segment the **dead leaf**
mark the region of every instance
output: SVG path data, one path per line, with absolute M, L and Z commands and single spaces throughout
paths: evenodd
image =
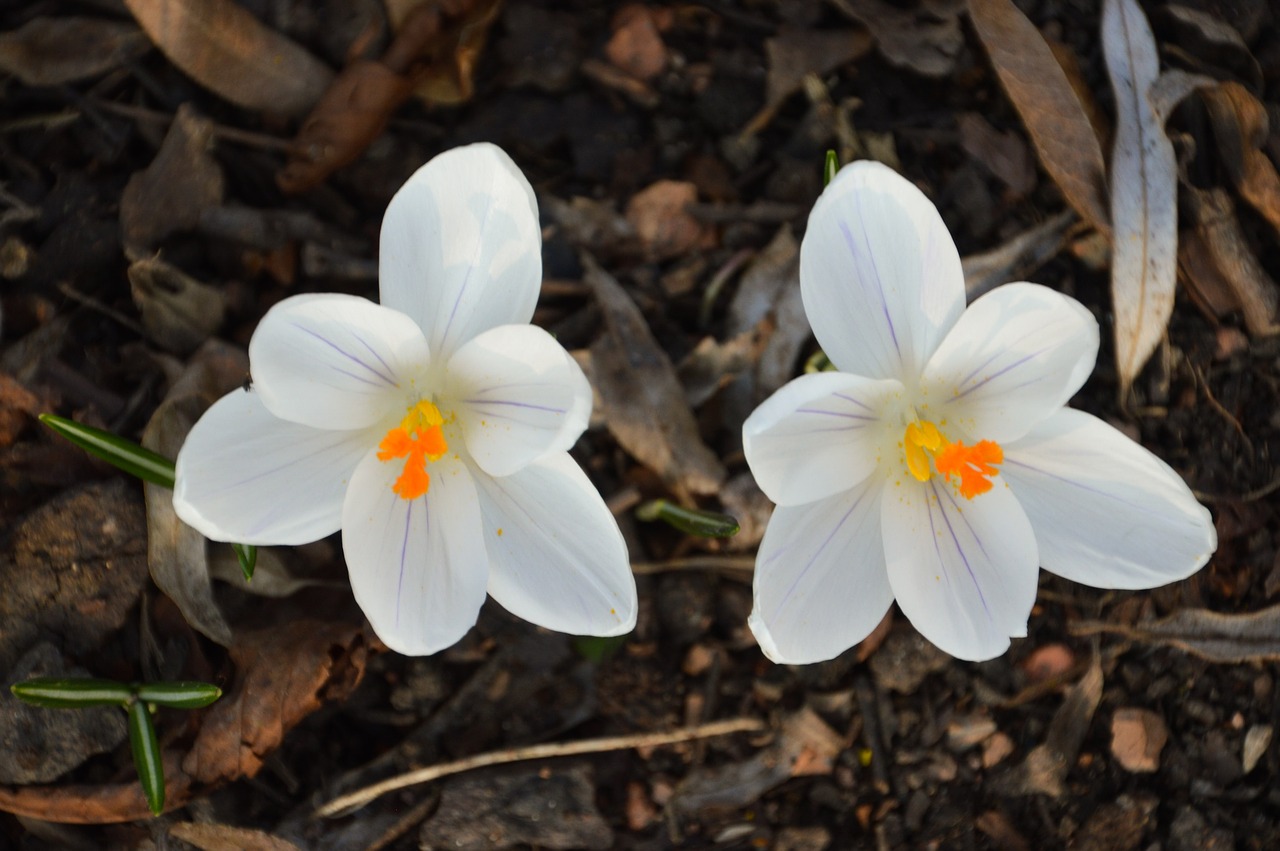
M 134 301 L 140 312 L 143 326 L 149 338 L 162 348 L 180 355 L 187 355 L 213 336 L 224 320 L 226 296 L 221 289 L 199 282 L 175 267 L 157 258 L 145 258 L 132 263 L 127 272 Z
M 640 4 L 630 4 L 618 10 L 613 19 L 613 33 L 604 48 L 605 55 L 614 66 L 635 79 L 647 82 L 659 76 L 667 65 L 667 50 L 660 33 L 658 16 L 653 9 Z
M 1168 739 L 1168 730 L 1163 718 L 1155 712 L 1141 708 L 1126 707 L 1115 710 L 1111 727 L 1111 753 L 1125 770 L 1135 773 L 1155 773 L 1159 768 L 1159 756 Z
M 206 785 L 256 775 L 267 755 L 279 746 L 286 732 L 327 701 L 343 699 L 362 678 L 370 647 L 362 624 L 339 619 L 302 617 L 291 621 L 270 624 L 258 630 L 240 629 L 229 651 L 237 672 L 233 686 L 206 712 L 196 739 L 181 766 L 190 777 Z
M 262 831 L 215 823 L 176 822 L 169 827 L 170 836 L 204 851 L 300 851 L 299 847 L 293 843 Z
M 152 249 L 171 233 L 194 230 L 206 208 L 222 204 L 224 192 L 224 178 L 220 167 L 211 154 L 214 140 L 213 123 L 197 113 L 188 102 L 180 106 L 156 156 L 147 168 L 133 174 L 125 188 L 120 203 L 121 234 L 127 253 L 141 253 Z
M 245 108 L 289 117 L 303 115 L 319 100 L 334 75 L 330 69 L 303 48 L 266 26 L 233 0 L 202 0 L 196 4 L 180 0 L 124 0 L 127 7 L 158 48 L 181 70 L 218 96 Z
M 1270 135 L 1269 119 L 1266 107 L 1237 82 L 1222 82 L 1215 88 L 1204 90 L 1201 95 L 1208 110 L 1222 165 L 1242 197 L 1267 220 L 1276 233 L 1280 236 L 1280 176 L 1271 160 L 1262 150 Z
M 1117 125 L 1111 163 L 1111 217 L 1113 229 L 1112 294 L 1115 317 L 1116 355 L 1122 394 L 1126 392 L 1162 338 L 1174 307 L 1177 247 L 1177 176 L 1174 150 L 1148 94 L 1159 74 L 1159 59 L 1153 34 L 1136 0 L 1105 0 L 1103 10 L 1103 50 L 1117 103 Z
M 1040 161 L 1067 201 L 1087 222 L 1105 233 L 1111 228 L 1105 197 L 1107 183 L 1106 168 L 1100 144 L 1085 110 L 1057 59 L 1035 25 L 1009 0 L 970 0 L 970 16 L 1002 85 L 1026 127 Z
M 22 431 L 35 421 L 36 416 L 49 408 L 39 398 L 22 384 L 4 372 L 0 372 L 0 448 L 6 448 L 12 445 Z
M 1198 63 L 1206 63 L 1238 74 L 1256 89 L 1262 89 L 1263 73 L 1258 60 L 1254 57 L 1240 32 L 1228 22 L 1206 11 L 1182 4 L 1170 3 L 1159 11 L 1172 30 L 1172 40 L 1185 50 L 1185 55 Z
M 971 301 L 1000 285 L 1025 278 L 1058 253 L 1062 248 L 1068 230 L 1075 220 L 1074 214 L 1068 209 L 1014 236 L 1002 245 L 987 252 L 962 258 L 967 299 Z
M 210 577 L 230 584 L 244 592 L 268 597 L 279 598 L 290 596 L 305 588 L 312 587 L 324 587 L 343 588 L 350 586 L 344 581 L 314 579 L 296 576 L 285 564 L 274 547 L 257 547 L 257 558 L 252 579 L 246 583 L 237 555 L 230 546 L 215 545 L 208 548 L 207 558 Z
M 945 77 L 955 70 L 957 58 L 963 45 L 963 36 L 959 23 L 959 14 L 964 8 L 964 0 L 921 0 L 906 8 L 879 0 L 831 0 L 837 8 L 869 28 L 879 51 L 890 63 L 928 77 Z
M 1018 135 L 1010 132 L 1000 133 L 980 113 L 968 111 L 958 114 L 957 121 L 961 146 L 969 156 L 981 163 L 990 173 L 1002 181 L 1015 198 L 1023 197 L 1035 187 L 1036 176 L 1034 162 L 1027 146 Z
M 1230 196 L 1222 189 L 1202 190 L 1187 186 L 1187 206 L 1195 220 L 1197 241 L 1205 247 L 1214 267 L 1230 290 L 1241 310 L 1250 333 L 1259 336 L 1276 333 L 1280 328 L 1276 323 L 1277 306 L 1280 302 L 1280 291 L 1255 256 L 1239 225 Z M 1196 261 L 1188 254 L 1187 271 L 1194 271 Z M 1213 279 L 1201 275 L 1196 283 L 1212 283 Z
M 597 256 L 610 257 L 639 253 L 639 238 L 630 222 L 607 202 L 578 196 L 566 201 L 547 194 L 539 197 L 540 206 L 563 232 L 568 242 L 574 247 L 584 249 Z
M 1242 769 L 1245 774 L 1249 774 L 1254 769 L 1270 747 L 1273 736 L 1273 727 L 1269 725 L 1254 725 L 1249 728 L 1245 736 L 1242 749 Z
M 0 810 L 24 817 L 65 824 L 115 824 L 136 821 L 146 821 L 154 819 L 136 776 L 117 783 L 90 785 L 30 786 L 13 789 L 0 786 Z M 165 810 L 170 811 L 186 806 L 191 796 L 191 779 L 182 771 L 177 754 L 166 752 L 163 757 L 165 782 Z
M 149 42 L 144 34 L 134 25 L 104 19 L 68 16 L 64 17 L 37 17 L 30 20 L 17 30 L 0 33 L 0 72 L 12 74 L 28 86 L 53 86 L 86 80 L 118 67 L 149 49 Z
M 713 337 L 704 337 L 678 366 L 677 375 L 685 390 L 686 400 L 690 407 L 696 409 L 745 371 L 755 366 L 772 329 L 760 326 L 772 324 L 762 321 L 761 325 L 721 343 Z
M 806 76 L 815 75 L 821 77 L 865 55 L 873 43 L 870 35 L 865 29 L 819 30 L 782 27 L 777 36 L 765 40 L 767 68 L 765 105 L 743 130 L 744 135 L 754 134 L 766 127 L 789 97 L 800 90 Z
M 1072 623 L 1069 630 L 1075 635 L 1106 633 L 1119 635 L 1129 640 L 1171 646 L 1212 662 L 1233 663 L 1280 661 L 1280 605 L 1255 612 L 1242 614 L 1224 614 L 1204 609 L 1182 609 L 1161 620 L 1135 625 L 1090 621 Z
M 176 604 L 189 624 L 210 639 L 226 647 L 232 643 L 231 629 L 213 597 L 206 555 L 206 541 L 200 533 L 180 521 L 173 508 L 171 490 L 147 482 L 144 487 L 146 497 L 148 525 L 148 561 L 152 577 L 161 590 Z M 173 385 L 147 425 L 142 442 L 145 447 L 170 458 L 175 457 L 192 425 L 211 403 L 241 382 L 248 371 L 248 359 L 244 352 L 219 341 L 210 341 L 193 358 L 184 373 Z
M 584 254 L 585 280 L 592 286 L 604 317 L 606 331 L 591 347 L 593 370 L 608 428 L 625 450 L 661 476 L 672 488 L 694 494 L 712 494 L 718 489 L 726 474 L 723 465 L 703 442 L 670 359 L 654 339 L 640 311 L 618 282 L 598 265 L 590 255 Z
M 1074 765 L 1102 695 L 1103 675 L 1099 660 L 1095 658 L 1080 682 L 1068 689 L 1062 704 L 1055 713 L 1047 731 L 1045 741 L 1030 752 L 1024 762 L 1011 772 L 997 778 L 995 785 L 999 790 L 1009 794 L 1026 795 L 1039 793 L 1059 798 L 1065 792 L 1064 779 Z
M 488 32 L 502 6 L 502 0 L 387 0 L 388 16 L 397 38 L 383 59 L 387 66 L 412 78 L 417 97 L 431 105 L 457 105 L 470 100 L 473 92 L 473 77 L 475 65 L 487 39 Z
M 715 238 L 714 228 L 698 220 L 688 213 L 686 208 L 697 201 L 697 189 L 693 183 L 669 180 L 660 180 L 635 194 L 628 203 L 625 217 L 638 235 L 649 258 L 653 260 L 665 260 L 713 245 Z

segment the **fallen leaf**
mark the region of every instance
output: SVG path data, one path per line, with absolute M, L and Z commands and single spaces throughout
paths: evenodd
M 957 115 L 957 125 L 962 149 L 971 157 L 982 164 L 989 172 L 1002 181 L 1015 198 L 1021 198 L 1034 189 L 1036 180 L 1034 163 L 1027 145 L 1015 133 L 998 131 L 978 112 L 966 111 Z
M 155 819 L 136 776 L 119 783 L 84 785 L 30 786 L 13 789 L 0 786 L 0 810 L 24 817 L 65 824 L 112 824 Z M 191 779 L 182 771 L 176 754 L 165 752 L 164 757 L 165 807 L 168 812 L 186 806 L 191 796 Z
M 1074 635 L 1089 635 L 1101 633 L 1117 634 L 1129 640 L 1171 646 L 1213 662 L 1232 663 L 1280 661 L 1280 605 L 1251 613 L 1224 614 L 1204 609 L 1182 609 L 1161 620 L 1135 625 L 1090 621 L 1075 622 L 1069 626 Z
M 1242 767 L 1245 774 L 1252 772 L 1271 745 L 1273 734 L 1273 727 L 1269 725 L 1253 725 L 1247 732 L 1244 739 L 1242 753 Z
M 1262 150 L 1270 135 L 1270 123 L 1266 107 L 1237 82 L 1227 81 L 1200 94 L 1208 110 L 1221 163 L 1241 196 L 1266 219 L 1276 233 L 1280 236 L 1280 176 L 1271 160 Z
M 232 644 L 231 628 L 213 597 L 204 536 L 178 519 L 173 507 L 172 490 L 148 483 L 144 487 L 146 497 L 148 559 L 151 575 L 156 584 L 178 607 L 189 625 L 223 647 Z M 242 381 L 248 370 L 248 358 L 242 351 L 217 341 L 209 341 L 193 358 L 181 377 L 171 387 L 144 430 L 142 443 L 144 447 L 170 458 L 175 458 L 191 427 L 208 406 Z
M 1194 187 L 1186 187 L 1187 206 L 1196 225 L 1195 235 L 1206 250 L 1214 268 L 1229 288 L 1244 317 L 1246 325 L 1251 334 L 1263 336 L 1275 333 L 1280 329 L 1276 322 L 1277 307 L 1280 302 L 1280 290 L 1255 256 L 1238 222 L 1231 197 L 1222 189 L 1200 190 Z M 1189 254 L 1185 269 L 1197 271 L 1197 259 Z M 1197 283 L 1213 285 L 1213 279 L 1201 274 Z M 1195 245 L 1188 251 L 1196 251 Z
M 53 86 L 76 82 L 97 76 L 120 66 L 149 49 L 148 39 L 137 27 L 130 24 L 96 18 L 69 17 L 35 17 L 16 30 L 0 33 L 0 72 L 12 74 L 28 86 Z
M 220 167 L 213 157 L 213 122 L 199 115 L 191 104 L 185 103 L 180 106 L 156 156 L 148 167 L 132 175 L 124 190 L 120 203 L 121 230 L 126 253 L 138 254 L 152 249 L 170 234 L 194 229 L 205 209 L 222 203 L 224 192 L 224 178 Z
M 1157 47 L 1150 28 L 1136 0 L 1105 0 L 1103 10 L 1103 52 L 1116 97 L 1117 125 L 1111 163 L 1111 218 L 1113 230 L 1112 294 L 1115 317 L 1116 356 L 1122 395 L 1126 392 L 1162 338 L 1173 310 L 1176 281 L 1177 233 L 1177 177 L 1174 150 L 1148 94 L 1159 73 Z
M 684 387 L 687 404 L 695 409 L 703 404 L 742 373 L 755 365 L 772 329 L 759 326 L 721 343 L 713 337 L 704 337 L 677 367 L 677 376 Z
M 694 183 L 661 179 L 635 194 L 627 204 L 626 218 L 639 237 L 648 257 L 653 260 L 667 260 L 714 244 L 715 233 L 713 228 L 690 215 L 685 208 L 697 201 L 697 191 Z
M 596 788 L 588 766 L 521 768 L 500 775 L 482 774 L 453 778 L 446 783 L 434 815 L 423 825 L 419 839 L 423 849 L 451 849 L 455 851 L 483 851 L 529 845 L 549 849 L 607 849 L 614 845 L 614 834 L 596 806 Z
M 599 257 L 615 257 L 639 253 L 639 238 L 630 222 L 606 202 L 578 196 L 566 201 L 550 195 L 544 195 L 539 198 L 541 207 L 549 218 L 562 230 L 568 242 L 574 247 L 584 249 Z
M 1007 774 L 998 777 L 994 785 L 998 790 L 1017 795 L 1043 794 L 1060 798 L 1065 792 L 1064 782 L 1067 774 L 1074 765 L 1102 695 L 1103 675 L 1099 660 L 1095 657 L 1082 679 L 1068 690 L 1061 705 L 1052 718 L 1043 743 L 1035 747 L 1021 764 Z
M 38 415 L 47 409 L 40 399 L 22 384 L 4 372 L 0 372 L 0 448 L 6 448 L 12 445 L 22 431 L 35 420 Z
M 970 0 L 971 19 L 1003 87 L 1025 125 L 1039 159 L 1067 202 L 1089 223 L 1105 233 L 1110 230 L 1110 221 L 1106 201 L 1107 171 L 1099 142 L 1085 109 L 1048 44 L 1032 22 L 1009 0 Z
M 983 743 L 997 732 L 997 726 L 994 720 L 983 714 L 955 716 L 947 725 L 946 734 L 948 747 L 955 751 L 963 751 Z
M 294 620 L 269 624 L 259 629 L 239 629 L 229 651 L 237 673 L 233 684 L 204 715 L 199 733 L 182 763 L 182 771 L 198 782 L 210 784 L 257 775 L 267 755 L 280 745 L 286 732 L 327 701 L 340 700 L 353 690 L 363 675 L 370 647 L 362 624 L 339 619 L 301 616 Z
M 291 117 L 305 114 L 320 98 L 334 75 L 329 68 L 300 46 L 272 30 L 232 0 L 202 0 L 196 4 L 180 0 L 125 0 L 126 6 L 159 49 L 181 70 L 218 96 L 244 108 Z
M 1126 707 L 1115 710 L 1111 727 L 1111 753 L 1125 770 L 1135 773 L 1153 773 L 1159 769 L 1159 756 L 1168 739 L 1168 730 L 1162 716 L 1149 710 L 1138 708 Z
M 1002 245 L 983 253 L 961 258 L 967 298 L 971 301 L 1000 285 L 1022 279 L 1056 255 L 1062 248 L 1068 230 L 1076 218 L 1068 209 L 1014 236 Z
M 176 822 L 169 826 L 169 835 L 203 851 L 300 851 L 299 847 L 293 843 L 262 831 L 217 823 Z
M 767 68 L 765 105 L 742 132 L 747 135 L 754 134 L 766 127 L 787 99 L 800 90 L 807 75 L 821 77 L 865 55 L 874 43 L 866 29 L 800 29 L 792 27 L 782 27 L 777 35 L 765 40 Z
M 959 14 L 964 8 L 964 0 L 921 0 L 908 8 L 878 0 L 832 0 L 833 4 L 847 15 L 862 23 L 870 29 L 878 50 L 890 63 L 929 77 L 945 77 L 953 72 L 964 41 L 959 22 Z
M 716 491 L 727 474 L 717 457 L 703 442 L 671 361 L 655 340 L 640 311 L 618 282 L 586 254 L 582 255 L 586 281 L 592 286 L 604 316 L 605 332 L 591 347 L 593 369 L 607 426 L 622 447 L 664 479 L 670 487 L 696 494 L 710 494 Z
M 189 354 L 210 338 L 222 324 L 225 313 L 225 293 L 220 289 L 200 282 L 159 258 L 144 258 L 131 264 L 127 272 L 133 298 L 140 312 L 143 326 L 149 338 L 163 349 L 182 355 Z
M 656 78 L 665 69 L 668 60 L 667 51 L 659 30 L 659 22 L 654 10 L 641 4 L 629 4 L 618 10 L 613 19 L 613 33 L 604 48 L 605 55 L 612 64 L 631 77 L 646 82 Z
M 1185 55 L 1198 63 L 1206 63 L 1236 73 L 1259 91 L 1265 79 L 1258 60 L 1254 57 L 1240 32 L 1228 22 L 1204 10 L 1177 3 L 1170 3 L 1159 11 L 1172 31 L 1172 40 L 1185 50 Z
M 382 60 L 392 69 L 404 73 L 413 80 L 417 96 L 428 104 L 457 105 L 470 100 L 473 92 L 473 77 L 475 65 L 487 39 L 488 31 L 502 7 L 502 0 L 390 0 L 387 4 L 389 20 L 398 37 Z

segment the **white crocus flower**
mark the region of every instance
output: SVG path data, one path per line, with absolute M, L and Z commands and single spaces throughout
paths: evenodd
M 180 517 L 211 539 L 263 545 L 296 545 L 321 539 L 340 529 L 354 595 L 382 641 L 403 654 L 430 654 L 457 642 L 474 623 L 487 592 L 509 611 L 539 625 L 574 634 L 619 635 L 633 629 L 638 605 L 625 542 L 602 498 L 567 452 L 587 426 L 591 402 L 590 385 L 573 359 L 546 331 L 530 325 L 541 282 L 540 230 L 535 197 L 527 180 L 504 152 L 482 143 L 445 152 L 421 168 L 390 201 L 381 230 L 380 304 L 347 295 L 302 295 L 283 300 L 266 314 L 248 346 L 254 385 L 221 398 L 195 425 L 177 459 L 174 503 Z
M 763 403 L 744 424 L 745 456 L 763 492 L 778 504 L 759 549 L 750 626 L 767 656 L 783 664 L 829 660 L 867 636 L 894 601 L 924 636 L 956 657 L 980 661 L 1000 654 L 1025 631 L 1037 590 L 1038 566 L 1089 586 L 1144 589 L 1184 578 L 1203 566 L 1217 545 L 1211 518 L 1174 471 L 1146 450 L 1090 414 L 1064 407 L 1094 367 L 1100 337 L 1096 321 L 1081 304 L 1042 286 L 1023 282 L 1002 286 L 965 308 L 964 279 L 957 250 L 936 209 L 913 185 L 882 165 L 860 161 L 840 171 L 814 206 L 802 247 L 800 274 L 803 304 L 819 343 L 838 371 L 800 376 Z

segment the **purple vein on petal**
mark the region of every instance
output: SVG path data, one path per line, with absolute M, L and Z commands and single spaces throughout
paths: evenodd
M 462 282 L 460 286 L 444 330 L 440 339 L 440 348 L 444 349 L 463 298 L 469 285 L 470 276 L 478 264 L 478 258 L 474 258 L 476 262 L 469 263 Z M 491 202 L 486 204 L 483 216 L 480 222 L 478 232 L 481 236 L 477 242 L 477 249 L 481 254 L 484 249 L 484 241 L 488 221 L 495 205 Z
M 1008 467 L 1020 468 L 1046 477 L 1094 495 L 1106 498 L 1117 502 L 1136 512 L 1146 514 L 1153 517 L 1163 518 L 1167 515 L 1162 510 L 1145 505 L 1141 502 L 1126 500 L 1109 491 L 1098 488 L 1092 487 L 1080 481 L 1068 478 L 1038 467 L 1006 457 L 1004 465 Z
M 407 559 L 407 549 L 412 521 L 413 510 L 416 500 L 407 500 L 408 504 L 405 516 L 405 523 L 400 556 L 400 563 L 397 584 L 396 615 L 395 624 L 398 629 L 400 622 L 400 618 L 403 602 L 403 595 L 402 591 Z M 423 499 L 425 505 L 425 495 Z
M 867 249 L 865 254 L 871 265 L 873 276 L 875 280 L 883 315 L 888 326 L 893 344 L 901 359 L 902 352 L 884 292 L 884 284 L 879 271 L 874 252 L 870 247 L 864 225 L 862 229 L 863 235 L 863 241 Z M 838 223 L 846 242 L 847 246 L 855 265 L 859 265 L 859 253 L 856 247 L 853 235 L 845 221 L 841 219 Z M 857 197 L 858 214 L 860 224 L 866 221 L 863 209 L 863 202 L 864 194 L 860 193 Z
M 364 361 L 348 352 L 329 339 L 305 326 L 295 323 L 290 323 L 297 329 L 323 343 L 344 357 L 360 366 L 380 379 L 389 386 L 397 386 L 397 382 L 392 378 L 378 370 Z
M 997 371 L 985 377 L 980 381 L 955 395 L 952 399 L 959 399 L 964 397 L 999 377 L 1048 351 L 1047 347 L 1028 354 Z M 1025 383 L 1034 383 L 1033 379 Z
M 994 361 L 1014 349 L 1029 337 L 1042 332 L 1038 327 L 1024 333 L 995 352 L 979 365 L 973 368 L 970 372 L 957 382 L 957 386 L 963 386 Z
M 867 497 L 868 491 L 864 491 L 854 502 L 828 534 L 790 585 L 774 610 L 774 617 L 779 616 L 785 608 L 803 580 L 815 565 L 822 554 L 843 526 L 849 519 L 860 504 Z M 780 554 L 780 551 L 764 563 L 770 562 Z
M 384 368 L 388 374 L 394 375 L 395 371 L 385 360 L 376 349 L 369 344 L 363 337 L 357 335 L 356 339 L 375 357 Z
M 937 485 L 930 481 L 930 486 L 934 493 L 935 501 L 929 505 L 931 530 L 934 526 L 932 517 L 933 513 L 932 506 L 936 504 L 958 553 L 979 597 L 985 613 L 989 621 L 994 624 L 995 620 L 991 612 L 980 584 L 974 572 L 967 556 L 959 541 L 954 528 L 945 510 L 941 508 L 941 503 L 938 497 Z M 935 548 L 938 548 L 936 533 L 934 534 Z M 938 549 L 939 558 L 941 562 L 941 553 Z
M 463 404 L 478 406 L 504 406 L 532 410 L 536 410 L 560 414 L 565 413 L 565 409 L 506 400 L 466 399 Z
M 849 402 L 869 412 L 872 412 L 872 408 L 858 399 L 843 393 L 833 393 L 834 396 Z
M 801 413 L 825 416 L 829 416 L 860 421 L 873 422 L 878 420 L 878 417 L 853 414 L 836 411 L 832 411 L 810 408 L 798 408 L 795 413 Z

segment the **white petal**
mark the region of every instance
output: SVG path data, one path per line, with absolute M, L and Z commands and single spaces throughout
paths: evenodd
M 976 438 L 1001 442 L 1014 440 L 1067 403 L 1092 371 L 1099 346 L 1098 322 L 1078 301 L 1036 284 L 1016 283 L 1002 286 L 973 302 L 943 341 L 926 368 L 922 382 L 931 410 L 920 415 L 937 423 L 944 419 L 956 424 Z
M 432 159 L 412 176 L 389 203 L 382 226 L 379 270 L 382 303 L 411 315 L 425 331 L 433 355 L 444 360 L 463 343 L 487 329 L 508 324 L 526 324 L 531 320 L 541 284 L 541 239 L 536 200 L 525 176 L 501 149 L 484 143 L 451 149 Z
M 215 403 L 192 428 L 177 457 L 174 507 L 180 518 L 210 539 L 257 545 L 296 545 L 319 540 L 339 530 L 343 497 L 351 472 L 370 447 L 372 438 L 365 432 L 314 429 L 277 418 L 266 409 L 256 391 L 236 390 Z
M 547 453 L 568 451 L 587 427 L 592 399 L 591 388 L 581 369 L 564 348 L 544 330 L 530 325 L 511 325 L 490 329 L 462 345 L 448 362 L 445 401 L 446 409 L 456 413 L 469 454 L 483 471 L 494 476 L 507 476 Z
M 748 417 L 743 428 L 744 451 L 753 475 L 766 495 L 778 505 L 800 505 L 844 491 L 862 482 L 875 468 L 889 438 L 891 448 L 900 435 L 893 435 L 883 419 L 903 392 L 902 384 L 894 380 L 876 380 L 838 372 L 825 372 L 801 376 L 780 388 Z
M 543 627 L 571 634 L 604 636 L 621 635 L 634 629 L 637 613 L 637 594 L 626 546 L 617 524 L 590 480 L 566 452 L 551 454 L 508 476 L 496 479 L 478 473 L 475 477 L 483 515 L 485 541 L 492 558 L 488 590 L 495 600 L 513 614 Z
M 805 310 L 820 346 L 841 371 L 877 378 L 896 378 L 912 388 L 922 368 L 964 308 L 964 277 L 956 247 L 935 207 L 913 184 L 879 163 L 859 160 L 840 171 L 815 204 L 801 248 L 801 288 Z
M 1023 506 L 1035 532 L 1042 566 L 1052 572 L 1089 586 L 1124 589 L 1146 589 L 1182 579 L 1201 568 L 1218 546 L 1210 512 L 1198 503 L 1180 476 L 1159 458 L 1097 418 L 1078 410 L 1062 409 L 1016 443 L 1006 447 L 1002 474 Z
M 358 297 L 335 294 L 293 296 L 274 306 L 263 318 L 250 343 L 249 354 L 254 387 L 268 409 L 278 417 L 321 429 L 352 429 L 368 427 L 400 411 L 416 380 L 425 373 L 430 357 L 421 331 L 407 315 Z
M 357 465 L 342 509 L 343 547 L 354 595 L 380 639 L 395 651 L 408 655 L 429 655 L 455 644 L 474 624 L 486 595 L 488 557 L 481 532 L 481 516 L 474 482 L 465 464 L 451 455 L 429 464 L 430 486 L 427 495 L 413 500 L 404 500 L 391 490 L 403 464 L 379 461 L 373 450 Z
M 990 492 L 966 501 L 937 476 L 923 483 L 908 479 L 884 490 L 882 524 L 889 579 L 900 607 L 921 634 L 945 651 L 958 658 L 977 661 L 993 658 L 1009 647 L 1010 637 L 1023 637 L 1038 585 L 1037 547 L 1031 526 L 1013 493 L 998 481 Z
M 759 550 L 754 579 L 754 606 L 748 622 L 766 657 L 783 664 L 805 664 L 833 658 L 865 638 L 877 626 L 894 599 L 886 570 L 880 518 L 880 494 L 884 481 L 876 477 L 849 491 L 802 506 L 777 508 L 771 518 Z

